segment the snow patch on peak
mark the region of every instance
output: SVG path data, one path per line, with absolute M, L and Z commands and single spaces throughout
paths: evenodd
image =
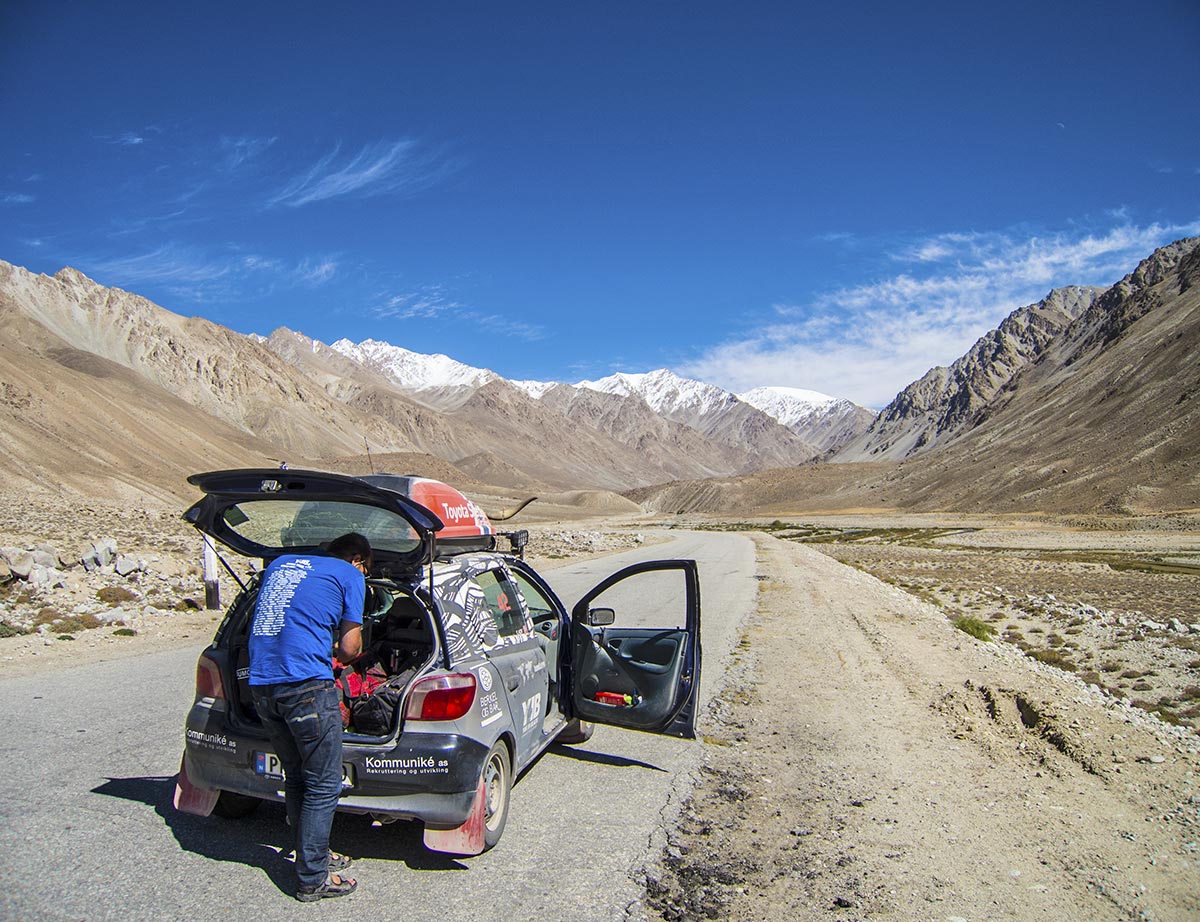
M 334 350 L 389 377 L 400 387 L 412 390 L 421 390 L 445 387 L 467 386 L 478 387 L 500 378 L 494 372 L 466 365 L 443 354 L 421 354 L 382 341 L 368 339 L 356 344 L 347 339 L 341 339 L 331 345 Z
M 524 392 L 534 399 L 540 399 L 550 390 L 561 385 L 556 382 L 545 382 L 530 380 L 510 380 L 508 383 Z
M 840 399 L 819 392 L 791 387 L 765 386 L 756 388 L 738 395 L 739 399 L 761 410 L 789 427 L 827 412 Z
M 659 369 L 651 372 L 635 374 L 617 373 L 595 381 L 581 381 L 575 386 L 612 394 L 641 397 L 656 412 L 666 415 L 683 412 L 703 415 L 729 405 L 738 399 L 732 394 L 718 387 L 695 380 L 683 378 L 665 369 Z

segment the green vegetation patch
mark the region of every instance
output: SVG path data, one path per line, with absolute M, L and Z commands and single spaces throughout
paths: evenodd
M 993 639 L 994 629 L 991 625 L 977 618 L 969 616 L 959 616 L 951 619 L 952 624 L 959 630 L 981 641 L 989 642 Z

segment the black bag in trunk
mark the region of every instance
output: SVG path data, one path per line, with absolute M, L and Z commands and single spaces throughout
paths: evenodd
M 351 706 L 351 723 L 356 732 L 367 735 L 383 736 L 389 734 L 395 725 L 396 713 L 402 699 L 406 687 L 417 670 L 411 668 L 390 677 L 367 694 L 353 699 Z

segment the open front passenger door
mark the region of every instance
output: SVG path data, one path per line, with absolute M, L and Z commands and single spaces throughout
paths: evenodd
M 635 564 L 610 576 L 584 596 L 572 610 L 570 661 L 570 692 L 574 716 L 582 720 L 685 738 L 695 738 L 694 723 L 700 675 L 700 598 L 698 569 L 695 560 L 660 560 Z

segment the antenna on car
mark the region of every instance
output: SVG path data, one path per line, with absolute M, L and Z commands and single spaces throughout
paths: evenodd
M 363 436 L 364 444 L 366 449 L 366 453 L 370 468 L 371 473 L 375 474 L 373 463 L 370 450 L 369 443 L 365 435 Z

